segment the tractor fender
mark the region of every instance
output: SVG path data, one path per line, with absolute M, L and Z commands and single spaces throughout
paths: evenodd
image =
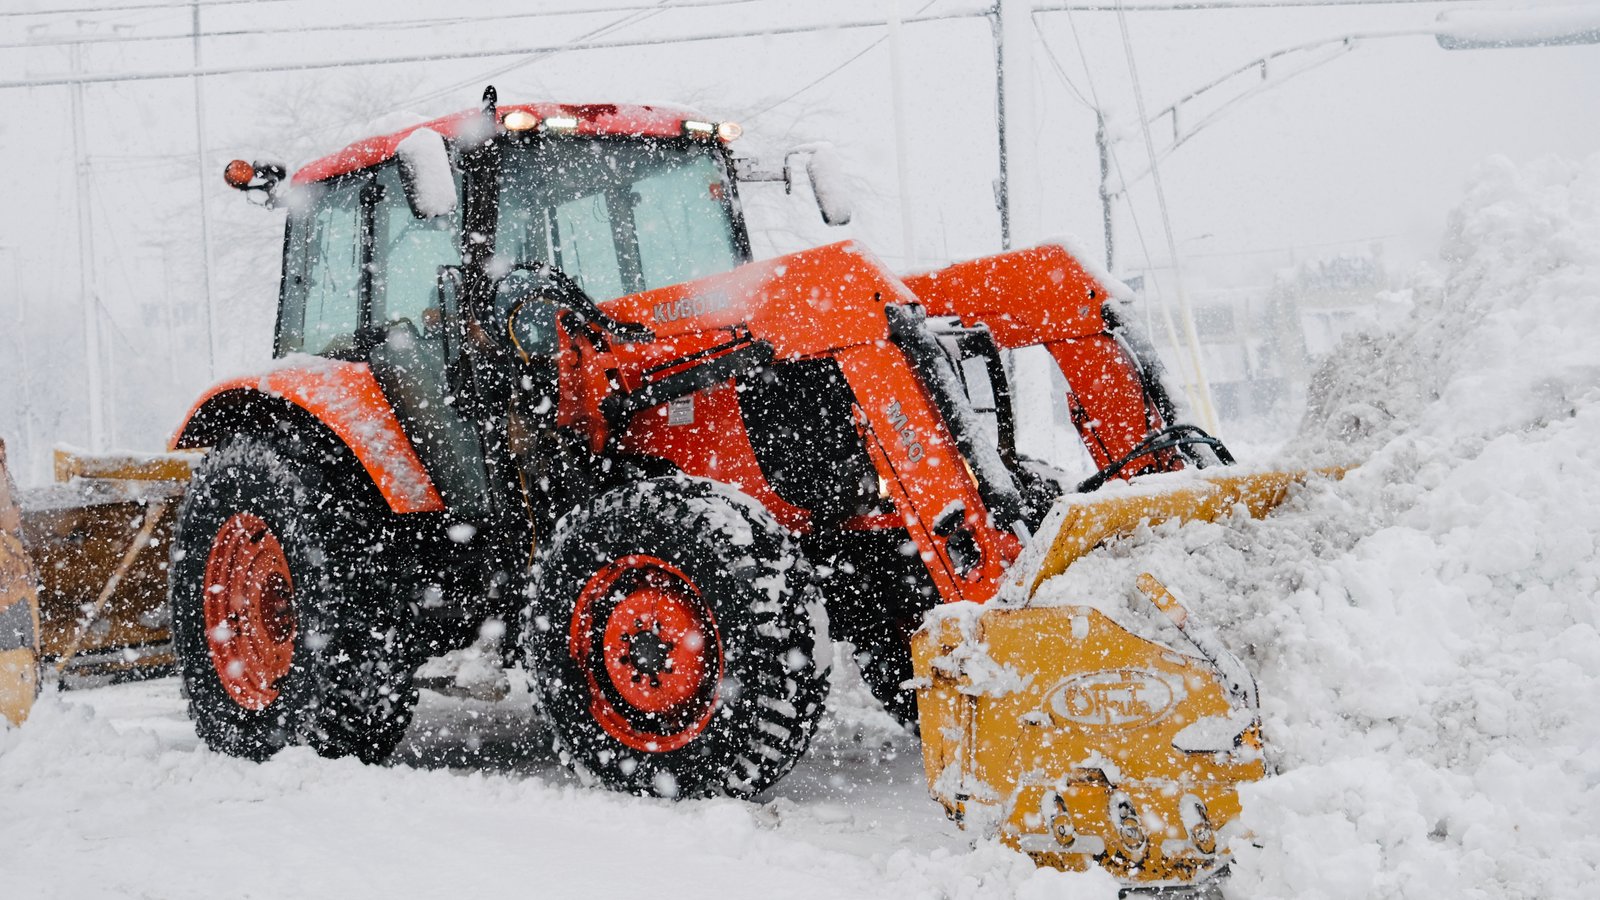
M 439 512 L 447 507 L 367 364 L 310 357 L 291 357 L 266 373 L 229 379 L 210 388 L 191 409 L 169 444 L 172 450 L 214 446 L 230 434 L 268 427 L 301 411 L 311 416 L 352 452 L 394 513 Z

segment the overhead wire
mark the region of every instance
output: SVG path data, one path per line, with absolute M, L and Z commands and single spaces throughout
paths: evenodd
M 1133 12 L 1187 12 L 1247 9 L 1278 9 L 1373 6 L 1414 6 L 1489 2 L 1489 0 L 1177 0 L 1177 2 L 1149 2 L 1126 8 Z M 122 5 L 105 5 L 48 9 L 0 11 L 0 18 L 37 17 L 56 15 L 119 13 L 130 11 L 161 10 L 189 10 L 194 4 L 182 2 L 148 2 Z M 1031 12 L 1115 12 L 1118 5 L 1104 2 L 1080 2 L 1036 7 Z M 556 10 L 535 12 L 526 15 L 555 15 L 625 11 L 650 8 L 638 5 L 618 6 L 581 10 Z M 200 4 L 202 9 L 214 7 L 289 2 L 294 0 L 206 0 Z M 685 7 L 729 5 L 743 0 L 705 0 L 705 2 L 677 4 Z
M 1158 280 L 1151 278 L 1149 286 L 1155 297 L 1156 303 L 1145 303 L 1146 333 L 1153 334 L 1154 330 L 1151 324 L 1152 306 L 1159 307 L 1164 328 L 1174 353 L 1178 353 L 1180 345 L 1177 328 L 1172 316 L 1168 300 Z M 1096 114 L 1103 119 L 1104 111 L 1079 28 L 1071 10 L 1067 10 L 1068 22 L 1095 108 Z M 1130 199 L 1127 207 L 1147 270 L 1153 270 L 1154 262 L 1136 206 Z M 1120 157 L 1116 151 L 1115 144 L 1107 139 L 1107 152 L 1120 182 L 1125 179 Z M 1195 401 L 1194 390 L 1187 377 L 1181 385 L 1192 406 L 1198 405 Z
M 657 11 L 669 9 L 687 10 L 768 2 L 772 0 L 702 0 L 702 2 L 684 2 L 649 5 L 635 4 L 574 9 L 570 8 L 476 16 L 459 16 L 396 20 L 333 23 L 321 25 L 299 25 L 284 27 L 239 28 L 202 31 L 198 35 L 201 39 L 267 36 L 354 31 L 397 31 L 471 25 L 534 18 L 565 18 L 621 11 Z M 145 35 L 111 35 L 0 43 L 0 49 L 21 49 L 79 44 L 117 44 L 168 41 L 192 41 L 196 36 L 192 30 L 177 33 Z
M 1032 12 L 1196 12 L 1238 10 L 1263 10 L 1376 6 L 1398 6 L 1457 5 L 1465 3 L 1499 2 L 1499 0 L 1176 0 L 1172 2 L 1150 2 L 1127 6 L 1117 0 L 1114 2 L 1082 2 L 1035 7 Z
M 798 89 L 766 107 L 745 117 L 747 121 L 752 121 L 786 103 L 822 83 L 884 43 L 889 39 L 889 35 L 885 34 L 869 43 L 859 51 Z M 939 0 L 930 0 L 912 15 L 921 15 Z
M 1057 75 L 1072 96 L 1085 108 L 1094 112 L 1099 112 L 1096 108 L 1083 94 L 1066 73 L 1062 64 L 1057 57 L 1036 17 L 1030 16 L 1030 21 L 1037 35 L 1049 61 Z
M 1068 15 L 1068 22 L 1085 76 L 1085 81 L 1089 88 L 1094 110 L 1099 117 L 1104 115 L 1102 105 L 1078 27 L 1069 10 Z M 1148 248 L 1143 229 L 1135 207 L 1130 201 L 1128 208 L 1142 252 L 1145 258 L 1147 266 L 1152 264 L 1153 258 Z M 1107 142 L 1107 151 L 1113 167 L 1117 169 L 1119 181 L 1123 176 L 1121 162 L 1114 143 Z M 1153 288 L 1158 298 L 1162 298 L 1160 288 L 1157 283 Z M 1047 52 L 1051 49 L 1046 41 Z
M 1147 116 L 1130 32 L 1125 14 L 1121 10 L 1123 0 L 1118 0 L 1118 22 L 1136 104 L 1136 108 L 1149 162 L 1152 181 L 1160 212 L 1188 344 L 1200 402 L 1200 412 L 1212 434 L 1218 434 L 1219 429 L 1201 354 L 1192 311 L 1189 305 L 1183 272 L 1172 228 L 1170 212 L 1165 196 L 1149 122 Z
M 117 13 L 130 11 L 176 9 L 189 10 L 195 4 L 184 2 L 161 2 L 120 5 L 77 7 L 73 8 L 0 11 L 0 18 L 8 18 L 34 16 Z M 200 4 L 202 9 L 211 7 L 237 5 L 254 5 L 268 3 L 292 2 L 292 0 L 206 0 Z
M 418 104 L 426 103 L 469 87 L 485 83 L 489 80 L 537 63 L 566 51 L 569 47 L 542 50 L 522 59 L 473 76 L 445 87 L 407 98 L 391 108 L 391 112 Z M 649 19 L 666 10 L 683 6 L 706 5 L 711 4 L 670 4 L 664 0 L 654 6 L 630 9 L 627 15 L 578 36 L 579 41 L 598 37 Z M 311 133 L 322 133 L 333 128 L 328 128 Z M 347 122 L 335 127 L 343 127 L 352 123 Z
M 670 35 L 619 41 L 572 41 L 535 48 L 504 48 L 434 53 L 420 53 L 352 60 L 233 65 L 184 69 L 2 80 L 0 88 L 35 87 L 132 81 L 167 80 L 204 76 L 324 70 L 328 69 L 465 59 L 513 56 L 538 52 L 610 49 L 700 43 L 752 37 L 782 36 L 827 31 L 841 31 L 886 27 L 886 20 L 869 19 L 827 24 L 808 24 Z M 986 7 L 982 10 L 915 15 L 901 20 L 906 24 L 985 16 Z

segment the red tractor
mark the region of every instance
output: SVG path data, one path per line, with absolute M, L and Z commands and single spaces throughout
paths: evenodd
M 212 387 L 178 431 L 173 448 L 210 448 L 180 511 L 170 569 L 175 646 L 198 733 L 216 750 L 261 759 L 292 743 L 371 761 L 387 756 L 405 731 L 416 696 L 412 675 L 421 661 L 495 632 L 527 672 L 562 759 L 584 777 L 617 789 L 671 796 L 755 794 L 781 778 L 805 750 L 822 707 L 833 636 L 852 642 L 872 690 L 903 721 L 916 719 L 908 640 L 927 610 L 943 602 L 989 600 L 1058 495 L 1078 487 L 1018 455 L 1001 350 L 1042 344 L 1065 374 L 1072 417 L 1101 472 L 1091 482 L 1230 460 L 1218 442 L 1175 420 L 1159 381 L 1129 350 L 1105 287 L 1062 247 L 1046 245 L 901 278 L 849 241 L 755 262 L 740 207 L 740 182 L 768 176 L 730 152 L 739 129 L 661 106 L 496 104 L 491 88 L 482 107 L 353 145 L 286 177 L 281 167 L 234 162 L 227 180 L 288 210 L 274 368 Z M 813 167 L 821 200 L 838 198 Z

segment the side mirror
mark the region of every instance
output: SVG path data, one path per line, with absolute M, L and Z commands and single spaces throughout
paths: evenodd
M 831 144 L 820 142 L 796 148 L 785 155 L 781 170 L 767 168 L 756 159 L 742 158 L 734 159 L 734 173 L 739 182 L 784 182 L 786 193 L 792 193 L 793 187 L 792 161 L 797 156 L 807 156 L 806 172 L 823 221 L 830 226 L 840 226 L 850 223 L 852 216 L 849 192 L 837 154 Z
M 223 176 L 226 183 L 233 189 L 248 193 L 257 192 L 264 196 L 260 203 L 270 209 L 278 198 L 278 187 L 288 174 L 285 167 L 279 163 L 258 161 L 253 163 L 242 159 L 236 159 L 229 162 L 224 169 Z
M 457 205 L 457 186 L 448 151 L 442 136 L 429 128 L 418 128 L 395 146 L 401 181 L 411 213 L 418 219 L 428 219 L 453 213 Z
M 840 226 L 848 224 L 853 216 L 848 189 L 839 157 L 831 144 L 819 143 L 809 149 L 809 158 L 806 165 L 807 174 L 823 221 L 830 226 Z

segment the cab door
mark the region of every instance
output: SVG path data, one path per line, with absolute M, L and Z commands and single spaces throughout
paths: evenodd
M 390 162 L 373 169 L 367 193 L 367 297 L 364 330 L 371 369 L 450 508 L 461 517 L 481 520 L 489 511 L 484 455 L 476 429 L 453 391 L 447 373 L 451 354 L 461 350 L 447 334 L 447 326 L 456 320 L 452 310 L 441 309 L 442 296 L 454 300 L 454 293 L 439 290 L 442 268 L 460 266 L 461 224 L 460 203 L 454 212 L 430 218 L 416 218 L 407 203 L 397 164 Z

